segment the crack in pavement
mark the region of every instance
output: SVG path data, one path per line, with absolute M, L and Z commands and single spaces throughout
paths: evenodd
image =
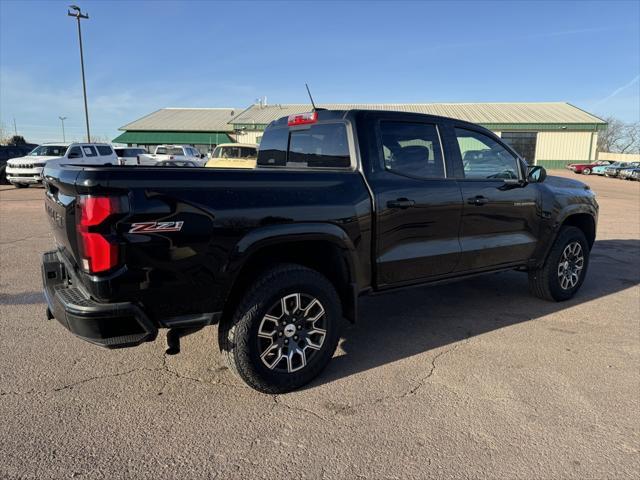
M 33 239 L 46 238 L 50 238 L 50 233 L 45 233 L 47 234 L 36 235 L 25 237 L 18 239 L 10 241 L 2 242 L 0 242 L 0 246 L 15 244 L 16 243 Z
M 294 406 L 286 403 L 279 400 L 279 395 L 273 395 L 272 398 L 274 402 L 274 406 L 284 406 L 287 410 L 296 411 L 302 412 L 310 415 L 322 421 L 329 421 L 329 419 L 323 416 L 312 410 L 307 408 Z

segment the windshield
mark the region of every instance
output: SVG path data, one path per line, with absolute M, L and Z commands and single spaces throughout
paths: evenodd
M 31 156 L 64 156 L 65 153 L 68 147 L 64 146 L 43 145 L 37 147 L 28 154 Z
M 182 148 L 178 147 L 157 147 L 155 154 L 166 155 L 183 155 L 183 151 Z
M 249 147 L 223 146 L 225 147 L 217 147 L 214 151 L 212 157 L 215 158 L 228 158 L 232 159 L 247 158 L 257 158 L 257 151 L 255 148 Z

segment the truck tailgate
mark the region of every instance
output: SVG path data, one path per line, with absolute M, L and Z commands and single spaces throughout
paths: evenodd
M 75 182 L 78 173 L 76 169 L 47 168 L 44 175 L 45 199 L 45 210 L 52 229 L 57 247 L 67 258 L 77 263 L 77 242 L 75 214 L 76 195 Z

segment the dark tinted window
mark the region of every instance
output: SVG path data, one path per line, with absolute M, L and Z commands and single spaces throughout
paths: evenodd
M 112 154 L 113 153 L 111 147 L 109 146 L 103 145 L 101 146 L 97 146 L 97 149 L 100 155 L 103 156 L 108 156 Z
M 267 129 L 262 139 L 258 155 L 258 165 L 267 166 L 316 167 L 333 168 L 347 168 L 351 165 L 346 127 L 343 123 L 335 123 L 331 124 L 316 124 L 308 128 L 293 130 L 287 128 Z
M 287 149 L 288 145 L 288 128 L 275 128 L 273 129 L 267 129 L 263 135 L 258 154 L 257 164 L 264 166 L 285 166 L 286 164 Z
M 287 164 L 296 164 L 300 166 L 319 167 L 335 167 L 342 168 L 350 166 L 350 160 L 348 143 L 345 124 L 340 123 L 334 124 L 324 124 L 312 125 L 309 129 L 291 131 Z
M 480 179 L 519 179 L 517 161 L 517 159 L 503 146 L 492 138 L 479 132 L 458 128 L 455 131 L 463 163 L 465 178 Z
M 81 148 L 79 146 L 75 146 L 70 149 L 68 155 L 66 155 L 70 158 L 82 158 L 83 156 Z
M 395 173 L 424 178 L 445 178 L 445 173 L 441 149 L 435 125 L 429 124 L 402 122 L 393 122 L 383 121 L 380 125 L 385 167 Z

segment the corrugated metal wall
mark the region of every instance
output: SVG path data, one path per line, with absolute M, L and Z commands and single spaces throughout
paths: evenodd
M 242 133 L 230 135 L 235 138 L 236 142 L 241 143 L 257 143 L 257 137 L 261 137 L 264 133 L 263 131 L 243 131 Z
M 595 145 L 592 146 L 592 134 L 594 144 L 598 136 L 591 132 L 577 132 L 567 131 L 565 132 L 538 132 L 536 151 L 536 161 L 553 160 L 579 161 L 593 159 L 595 154 Z

